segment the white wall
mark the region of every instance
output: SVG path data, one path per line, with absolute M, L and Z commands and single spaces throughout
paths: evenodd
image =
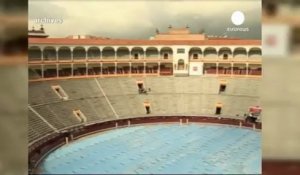
M 189 48 L 191 47 L 185 46 L 176 46 L 172 47 L 173 49 L 173 67 L 175 64 L 177 69 L 178 66 L 178 60 L 183 59 L 185 64 L 189 64 Z M 182 74 L 180 73 L 186 74 L 188 73 L 188 69 L 182 70 L 178 70 L 174 69 L 174 74 Z M 183 53 L 177 53 L 177 49 L 183 49 L 186 51 Z
M 203 63 L 201 62 L 190 62 L 189 71 L 189 75 L 203 75 Z

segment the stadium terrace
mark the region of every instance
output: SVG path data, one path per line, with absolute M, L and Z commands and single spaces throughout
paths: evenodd
M 124 39 L 114 39 L 102 37 L 77 35 L 63 38 L 50 38 L 45 33 L 44 28 L 29 31 L 29 77 L 31 81 L 36 81 L 57 78 L 74 78 L 91 76 L 91 77 L 114 76 L 168 76 L 172 75 L 177 76 L 188 76 L 192 75 L 205 76 L 220 76 L 257 77 L 261 76 L 261 58 L 262 56 L 260 40 L 248 40 L 233 38 L 212 36 L 207 36 L 203 33 L 191 33 L 189 28 L 173 28 L 170 26 L 168 32 L 162 34 L 157 30 L 155 35 L 148 40 Z

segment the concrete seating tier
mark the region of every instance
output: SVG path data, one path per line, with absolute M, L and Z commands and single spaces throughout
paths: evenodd
M 103 121 L 112 120 L 119 118 L 127 118 L 146 115 L 146 111 L 144 105 L 145 100 L 150 102 L 151 115 L 210 115 L 215 116 L 216 106 L 219 103 L 223 104 L 221 113 L 223 116 L 242 119 L 241 118 L 248 110 L 249 106 L 260 105 L 259 94 L 260 81 L 256 79 L 238 78 L 222 78 L 226 83 L 227 87 L 225 92 L 219 93 L 220 82 L 220 78 L 210 77 L 196 77 L 138 77 L 99 78 L 83 79 L 59 80 L 51 81 L 29 83 L 29 105 L 41 116 L 52 125 L 59 130 L 69 127 L 82 124 L 80 120 L 74 116 L 73 111 L 80 110 L 87 119 L 87 123 L 91 123 Z M 33 113 L 29 111 L 29 136 L 31 141 L 36 139 L 44 135 L 52 130 L 46 123 Z M 60 99 L 50 86 L 57 85 L 61 86 L 70 99 L 64 100 Z M 146 94 L 138 94 L 137 80 L 145 82 L 143 87 L 152 89 Z

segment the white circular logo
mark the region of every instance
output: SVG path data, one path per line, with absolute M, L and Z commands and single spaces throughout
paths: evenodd
M 240 11 L 237 11 L 233 12 L 233 13 L 231 17 L 231 19 L 232 23 L 236 25 L 237 26 L 238 26 L 244 23 L 245 17 L 244 13 Z

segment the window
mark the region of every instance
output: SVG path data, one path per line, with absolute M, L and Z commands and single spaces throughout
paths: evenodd
M 179 48 L 178 50 L 177 48 L 177 53 L 181 53 L 181 54 L 185 53 L 185 49 L 181 48 Z
M 138 59 L 138 57 L 139 57 L 137 53 L 134 54 L 134 59 Z
M 61 86 L 57 85 L 53 86 L 52 87 L 52 88 L 54 91 L 59 97 L 60 98 L 64 100 L 68 100 L 68 96 L 62 88 Z
M 276 15 L 278 11 L 278 3 L 269 1 L 268 1 L 264 3 L 263 2 L 263 7 L 267 15 L 272 16 Z
M 198 54 L 193 54 L 193 59 L 198 59 Z
M 88 120 L 87 119 L 85 115 L 79 110 L 74 110 L 73 112 L 74 116 L 78 119 L 79 122 L 84 123 Z
M 228 58 L 228 54 L 224 54 L 223 57 L 224 60 L 227 60 Z
M 164 57 L 163 55 L 164 59 L 168 59 L 168 53 L 164 53 Z
M 221 84 L 219 88 L 219 93 L 224 92 L 225 92 L 226 88 L 226 85 L 225 84 Z

